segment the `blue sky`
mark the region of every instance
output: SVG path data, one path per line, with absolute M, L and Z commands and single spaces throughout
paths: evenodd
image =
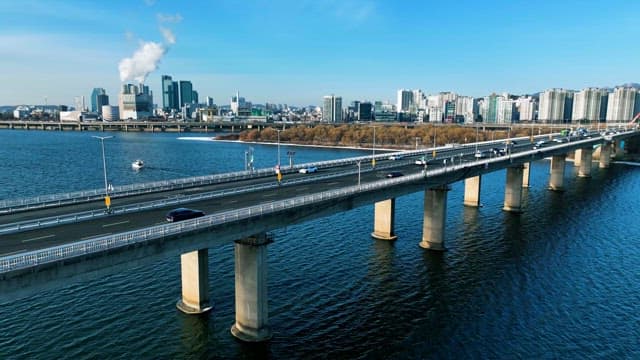
M 84 95 L 88 98 L 93 87 L 105 87 L 112 103 L 116 103 L 121 81 L 120 62 L 132 57 L 143 44 L 156 43 L 156 67 L 139 70 L 149 72 L 145 82 L 154 92 L 154 101 L 161 104 L 160 76 L 167 74 L 178 80 L 191 80 L 200 97 L 212 96 L 217 104 L 227 104 L 236 90 L 253 103 L 273 102 L 294 105 L 319 105 L 324 94 L 341 95 L 345 103 L 355 100 L 395 100 L 397 88 L 419 88 L 426 92 L 453 91 L 463 95 L 482 96 L 495 92 L 531 93 L 554 87 L 579 89 L 590 86 L 613 86 L 630 82 L 640 82 L 640 0 L 497 1 L 446 1 L 304 0 L 290 1 L 266 0 L 168 1 L 164 0 L 64 1 L 21 0 L 0 2 L 0 79 L 0 105 L 42 104 L 46 95 L 49 104 L 73 104 L 74 97 Z

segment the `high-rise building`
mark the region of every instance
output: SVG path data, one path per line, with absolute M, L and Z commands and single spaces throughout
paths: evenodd
M 194 104 L 198 104 L 199 102 L 198 92 L 194 90 L 192 93 L 192 103 Z
M 573 92 L 562 89 L 550 89 L 540 93 L 539 109 L 538 118 L 540 122 L 550 123 L 557 122 L 567 122 L 571 120 L 572 109 L 573 105 Z
M 528 96 L 529 97 L 521 97 L 516 100 L 516 105 L 518 109 L 520 121 L 533 121 L 536 119 L 537 111 L 537 102 L 532 97 Z
M 457 118 L 461 117 L 464 123 L 473 123 L 477 117 L 478 113 L 478 101 L 472 97 L 466 96 L 459 96 L 456 100 L 455 113 Z
M 173 81 L 171 76 L 167 75 L 163 75 L 162 78 L 163 104 L 163 111 L 168 112 L 172 110 L 178 110 L 179 106 L 179 90 L 178 83 Z
M 340 123 L 343 121 L 342 114 L 342 98 L 331 95 L 329 96 L 324 96 L 323 101 L 323 121 L 335 123 Z
M 186 104 L 192 104 L 193 102 L 193 89 L 191 81 L 181 80 L 179 82 L 180 104 L 180 108 L 181 108 Z
M 94 112 L 101 112 L 102 106 L 104 105 L 108 105 L 108 97 L 104 88 L 94 88 L 91 95 L 91 111 Z
M 634 117 L 636 113 L 640 112 L 640 97 L 637 89 L 628 87 L 618 87 L 609 95 L 606 116 L 606 122 L 625 122 L 629 121 Z
M 496 123 L 498 119 L 498 104 L 499 96 L 495 94 L 491 94 L 490 96 L 484 97 L 480 105 L 480 113 L 482 117 L 482 122 L 487 123 Z
M 372 121 L 373 119 L 373 107 L 371 103 L 372 102 L 359 102 L 358 105 L 358 111 L 357 109 L 358 118 L 357 116 L 358 121 Z
M 244 97 L 239 97 L 239 91 L 237 91 L 236 95 L 231 98 L 230 106 L 232 113 L 238 116 L 250 116 L 251 114 L 252 105 L 251 102 L 247 102 Z
M 507 97 L 500 96 L 497 100 L 496 123 L 501 123 L 506 124 L 513 123 L 517 118 L 516 101 L 512 100 Z
M 397 112 L 409 112 L 410 108 L 414 103 L 414 92 L 410 90 L 402 89 L 397 91 Z
M 608 93 L 605 89 L 591 88 L 587 88 L 575 93 L 572 114 L 572 121 L 604 121 L 606 117 L 606 108 L 608 97 Z
M 213 107 L 214 105 L 214 99 L 211 97 L 207 96 L 206 99 L 206 106 L 209 107 Z

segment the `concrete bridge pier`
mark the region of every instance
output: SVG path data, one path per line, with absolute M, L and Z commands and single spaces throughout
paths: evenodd
M 422 241 L 419 243 L 420 247 L 431 250 L 441 251 L 445 250 L 444 244 L 447 198 L 447 193 L 451 188 L 447 185 L 439 187 L 425 190 L 424 207 L 423 232 Z
M 468 178 L 465 179 L 465 185 L 464 200 L 463 205 L 471 207 L 479 207 L 480 205 L 481 176 L 480 175 Z
M 370 234 L 373 238 L 381 240 L 395 240 L 398 238 L 394 233 L 395 199 L 395 198 L 386 200 L 375 203 L 374 226 L 374 231 Z
M 623 144 L 621 140 L 616 140 L 614 141 L 614 145 L 613 154 L 615 158 L 617 158 L 621 156 L 624 156 L 625 152 L 625 150 L 623 146 L 621 145 Z
M 267 276 L 267 245 L 273 241 L 265 233 L 261 233 L 247 238 L 235 241 L 235 301 L 236 319 L 235 323 L 231 328 L 231 333 L 238 339 L 249 342 L 257 342 L 269 340 L 272 334 L 269 324 L 268 311 Z
M 612 147 L 611 143 L 606 142 L 601 145 L 599 161 L 599 168 L 607 168 L 610 166 L 611 158 L 611 149 Z
M 583 154 L 585 151 L 585 149 L 576 149 L 574 152 L 574 166 L 576 167 L 580 167 L 582 163 L 582 160 Z
M 531 163 L 529 162 L 523 164 L 523 171 L 522 186 L 523 188 L 527 188 L 530 187 L 530 167 Z
M 187 253 L 181 254 L 182 297 L 176 304 L 177 308 L 187 314 L 200 314 L 211 310 L 209 295 L 208 262 L 208 249 L 205 248 Z
M 555 191 L 564 191 L 563 184 L 565 168 L 565 161 L 566 154 L 561 155 L 556 155 L 552 156 L 551 163 L 551 170 L 549 182 L 549 189 Z
M 591 177 L 592 159 L 592 151 L 590 148 L 580 149 L 580 163 L 578 171 L 578 177 L 584 177 L 586 178 Z
M 506 173 L 506 179 L 505 194 L 503 210 L 516 213 L 522 212 L 521 202 L 522 196 L 522 189 L 524 166 L 520 165 L 516 166 L 508 167 Z

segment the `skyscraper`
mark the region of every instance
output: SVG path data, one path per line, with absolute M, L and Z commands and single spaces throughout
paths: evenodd
M 91 111 L 94 112 L 101 112 L 102 106 L 104 105 L 108 105 L 108 97 L 104 88 L 94 88 L 91 95 Z
M 176 86 L 177 82 L 173 82 L 171 76 L 167 75 L 163 75 L 162 78 L 163 103 L 163 111 L 167 112 L 178 109 L 178 87 Z
M 623 122 L 631 120 L 636 113 L 640 111 L 640 104 L 635 103 L 638 96 L 638 89 L 627 87 L 617 87 L 609 96 L 609 101 L 607 105 L 607 122 Z
M 323 101 L 323 121 L 331 122 L 336 123 L 341 123 L 343 119 L 342 118 L 342 98 L 332 95 L 328 96 L 324 96 Z
M 186 104 L 192 104 L 193 102 L 193 90 L 192 83 L 189 81 L 182 80 L 179 82 L 180 96 L 180 107 L 184 106 Z

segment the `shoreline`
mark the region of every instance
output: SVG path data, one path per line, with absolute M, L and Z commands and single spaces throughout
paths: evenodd
M 280 146 L 292 146 L 301 147 L 320 148 L 339 149 L 356 150 L 369 151 L 373 151 L 373 148 L 369 147 L 344 146 L 334 145 L 322 145 L 304 144 L 288 143 L 280 142 Z M 214 137 L 177 137 L 181 140 L 204 141 L 229 142 L 234 143 L 255 144 L 266 145 L 270 145 L 277 146 L 277 143 L 271 142 L 250 141 L 235 140 L 221 139 L 217 139 Z M 393 152 L 402 151 L 407 149 L 378 148 L 376 147 L 375 151 Z

